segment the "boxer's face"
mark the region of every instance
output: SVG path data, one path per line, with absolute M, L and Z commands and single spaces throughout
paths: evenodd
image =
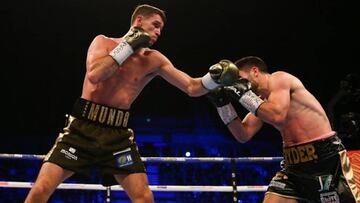
M 161 32 L 164 26 L 164 23 L 161 17 L 157 14 L 153 14 L 152 16 L 148 17 L 138 16 L 136 21 L 137 25 L 135 26 L 139 26 L 143 28 L 149 34 L 151 38 L 150 43 L 150 45 L 153 45 L 157 40 L 161 34 Z
M 247 79 L 251 83 L 252 87 L 252 89 L 255 93 L 256 92 L 258 88 L 257 75 L 257 68 L 253 67 L 251 68 L 240 70 L 239 69 L 239 73 L 240 77 Z

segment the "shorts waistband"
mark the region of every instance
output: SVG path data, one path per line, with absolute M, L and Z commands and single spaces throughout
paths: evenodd
M 103 105 L 95 103 L 91 101 L 86 100 L 82 98 L 78 98 L 73 107 L 71 114 L 72 115 L 77 118 L 86 120 L 94 122 L 103 125 L 111 127 L 114 127 L 127 128 L 130 112 L 126 110 L 119 109 Z
M 335 135 L 330 137 L 319 140 L 290 147 L 283 148 L 283 153 L 284 159 L 286 164 L 290 165 L 297 164 L 319 160 L 326 159 L 324 158 L 330 157 L 336 154 L 340 151 L 345 150 L 345 148 L 340 139 L 337 135 Z

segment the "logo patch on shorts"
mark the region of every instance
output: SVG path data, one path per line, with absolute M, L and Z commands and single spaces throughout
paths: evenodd
M 131 154 L 131 150 L 132 149 L 128 148 L 124 150 L 119 152 L 114 153 L 114 154 L 116 157 L 117 166 L 120 168 L 130 165 L 134 164 L 133 163 L 133 160 Z
M 320 194 L 320 197 L 321 203 L 340 203 L 340 201 L 338 195 L 334 190 L 333 192 L 329 192 Z
M 76 149 L 75 149 L 71 147 L 70 146 L 69 150 L 62 149 L 61 148 L 60 153 L 64 154 L 66 158 L 76 160 L 78 160 L 78 157 L 75 155 L 74 154 L 76 151 Z
M 332 181 L 333 177 L 332 175 L 325 175 L 321 176 L 318 176 L 318 177 L 320 188 L 318 191 L 320 192 L 327 191 L 330 189 L 330 185 Z

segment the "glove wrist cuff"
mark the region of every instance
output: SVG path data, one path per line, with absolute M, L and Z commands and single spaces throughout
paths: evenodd
M 134 52 L 131 46 L 124 40 L 109 53 L 110 56 L 120 65 Z
M 231 103 L 228 104 L 221 107 L 217 107 L 217 110 L 220 117 L 226 126 L 227 125 L 232 121 L 235 120 L 238 116 L 236 111 L 232 105 Z
M 250 90 L 243 94 L 239 100 L 239 101 L 242 105 L 242 106 L 255 115 L 256 115 L 256 112 L 260 105 L 264 102 L 260 97 Z
M 202 77 L 201 80 L 202 84 L 206 89 L 211 90 L 215 89 L 217 87 L 221 85 L 217 83 L 212 79 L 212 78 L 210 74 L 211 73 L 208 73 Z

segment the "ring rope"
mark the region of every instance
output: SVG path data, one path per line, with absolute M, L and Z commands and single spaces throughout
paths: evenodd
M 186 162 L 190 163 L 205 162 L 210 162 L 217 163 L 215 162 L 224 163 L 231 163 L 232 159 L 236 163 L 260 162 L 275 162 L 283 160 L 283 157 L 239 157 L 235 158 L 223 157 L 141 157 L 142 161 L 147 162 L 179 162 L 181 163 Z M 45 155 L 23 154 L 6 154 L 2 153 L 0 156 L 1 159 L 18 159 L 35 160 L 44 159 Z
M 191 163 L 211 162 L 214 163 L 229 163 L 233 162 L 237 163 L 260 162 L 274 162 L 283 160 L 283 157 L 240 157 L 236 158 L 220 157 L 141 157 L 142 161 L 147 162 L 160 162 Z M 186 186 L 174 185 L 151 185 L 149 186 L 152 191 L 171 192 L 234 192 L 234 190 L 239 192 L 265 192 L 268 186 L 262 186 L 258 185 L 250 186 L 236 186 L 236 190 L 235 190 L 234 186 L 206 186 L 190 185 Z M 110 189 L 116 191 L 123 191 L 123 188 L 119 185 L 107 187 L 99 184 L 92 184 L 70 183 L 61 183 L 56 189 L 67 189 L 90 190 L 108 190 Z M 45 158 L 45 155 L 25 154 L 12 154 L 0 153 L 0 159 L 14 159 L 37 160 L 41 160 Z M 33 182 L 2 181 L 0 182 L 0 187 L 15 188 L 32 188 Z
M 151 185 L 149 186 L 152 191 L 165 192 L 233 192 L 232 186 L 211 186 L 191 185 L 187 185 L 182 186 L 178 185 Z M 105 190 L 108 188 L 99 184 L 91 184 L 69 183 L 61 183 L 56 189 L 66 189 L 89 190 Z M 0 181 L 0 187 L 9 188 L 31 188 L 34 182 L 28 182 L 6 181 Z M 242 192 L 265 192 L 268 186 L 253 185 L 255 186 L 237 186 L 237 191 Z M 123 191 L 122 187 L 118 185 L 110 187 L 112 191 Z

